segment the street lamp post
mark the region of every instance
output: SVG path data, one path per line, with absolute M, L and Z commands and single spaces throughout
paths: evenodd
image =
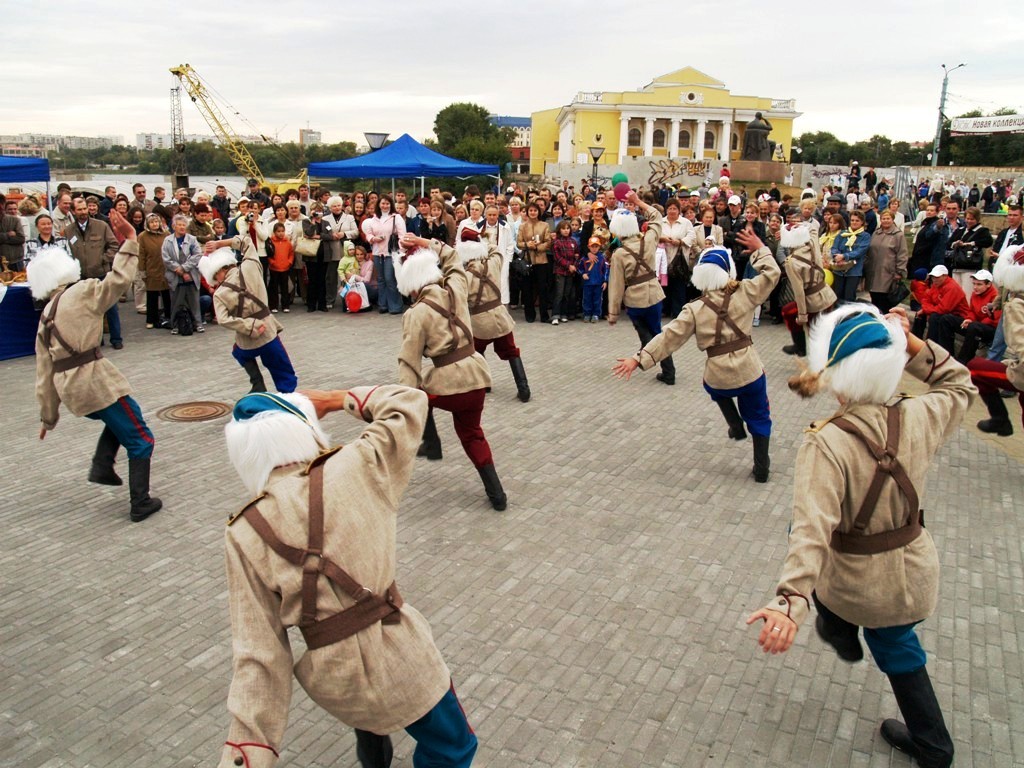
M 938 114 L 936 133 L 934 138 L 931 162 L 932 167 L 936 167 L 938 163 L 941 143 L 941 135 L 945 104 L 947 95 L 948 79 L 950 74 L 954 71 L 965 66 L 964 62 L 951 69 L 947 70 L 946 65 L 941 65 L 944 71 Z
M 603 155 L 605 148 L 598 146 L 591 146 L 588 148 L 594 162 L 592 177 L 592 183 L 596 188 L 596 181 L 598 173 L 598 164 L 599 158 Z
M 372 132 L 364 132 L 364 136 L 371 151 L 376 151 L 383 147 L 390 133 Z M 374 189 L 379 195 L 379 178 L 374 179 Z

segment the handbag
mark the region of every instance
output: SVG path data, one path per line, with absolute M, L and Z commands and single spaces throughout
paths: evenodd
M 959 246 L 947 251 L 947 259 L 951 265 L 952 269 L 975 270 L 982 268 L 983 256 L 982 250 L 975 247 Z
M 399 242 L 399 236 L 394 225 L 394 213 L 392 216 L 392 232 L 388 240 L 388 253 L 393 254 L 398 253 L 400 249 Z
M 520 279 L 524 279 L 528 277 L 530 273 L 530 264 L 526 259 L 520 256 L 521 257 L 514 257 L 510 263 L 510 270 L 512 274 Z
M 674 257 L 668 268 L 668 275 L 673 279 L 684 283 L 688 282 L 693 274 L 687 257 L 681 248 Z
M 909 296 L 911 292 L 903 279 L 896 279 L 889 288 L 887 295 L 889 302 L 894 306 L 901 304 Z
M 297 239 L 295 250 L 298 255 L 305 257 L 314 257 L 317 255 L 321 241 L 303 236 L 301 236 Z

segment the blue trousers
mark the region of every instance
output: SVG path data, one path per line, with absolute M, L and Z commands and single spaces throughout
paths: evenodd
M 766 375 L 762 374 L 758 379 L 742 387 L 733 389 L 717 389 L 710 386 L 705 382 L 704 387 L 714 401 L 736 397 L 738 410 L 750 433 L 759 436 L 770 436 L 772 424 L 770 413 L 770 406 L 767 390 Z
M 111 343 L 122 343 L 121 323 L 120 322 L 118 304 L 116 302 L 106 311 L 105 316 L 107 322 Z
M 602 288 L 600 284 L 592 285 L 586 282 L 583 284 L 583 313 L 584 317 L 600 317 L 602 313 Z
M 834 277 L 833 290 L 839 302 L 852 302 L 856 301 L 857 288 L 862 278 L 862 275 L 851 276 L 847 274 L 833 273 Z
M 413 768 L 468 768 L 471 764 L 477 748 L 477 739 L 468 722 L 452 686 L 437 704 L 424 716 L 405 728 L 406 732 L 416 740 L 417 744 L 413 756 Z
M 656 336 L 661 333 L 662 328 L 661 319 L 662 302 L 660 301 L 649 307 L 645 308 L 626 308 L 626 313 L 630 318 L 641 342 L 641 347 L 645 346 Z M 674 382 L 676 373 L 673 358 L 669 354 L 660 364 L 663 376 Z
M 295 391 L 298 382 L 297 377 L 280 337 L 275 337 L 273 340 L 256 349 L 246 350 L 234 345 L 232 351 L 232 355 L 242 366 L 247 361 L 259 358 L 270 373 L 273 379 L 275 387 L 280 393 L 290 393 Z
M 153 452 L 155 441 L 152 433 L 147 426 L 137 403 L 131 396 L 123 396 L 114 403 L 100 410 L 87 414 L 87 418 L 102 421 L 114 434 L 119 442 L 125 449 L 130 459 L 143 458 L 150 458 Z
M 1004 334 L 1003 317 L 1001 316 L 996 328 L 993 340 L 989 346 L 987 357 L 991 361 L 1001 362 L 1006 353 L 1007 347 Z
M 402 297 L 398 290 L 392 258 L 374 255 L 374 261 L 378 276 L 378 302 L 381 309 L 385 309 L 392 314 L 398 314 L 402 312 L 403 306 Z
M 914 630 L 915 624 L 911 624 L 880 628 L 864 628 L 864 638 L 873 657 L 880 670 L 887 675 L 904 674 L 917 671 L 926 665 L 926 655 Z M 827 608 L 815 593 L 814 600 L 817 609 L 827 626 L 829 635 L 843 634 L 856 637 L 859 627 L 843 619 Z

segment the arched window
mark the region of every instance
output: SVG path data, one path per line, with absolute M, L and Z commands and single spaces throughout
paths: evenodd
M 690 132 L 684 129 L 679 131 L 679 147 L 682 149 L 690 149 L 691 137 Z
M 637 147 L 641 146 L 641 131 L 637 128 L 631 128 L 628 133 L 628 145 L 631 147 Z
M 715 149 L 715 144 L 716 138 L 714 132 L 710 131 L 706 131 L 704 138 L 704 149 L 708 149 L 712 150 Z
M 732 132 L 731 139 L 731 150 L 734 151 L 738 150 L 739 139 L 738 134 Z
M 666 136 L 665 135 L 665 131 L 660 129 L 653 130 L 653 147 L 664 148 Z

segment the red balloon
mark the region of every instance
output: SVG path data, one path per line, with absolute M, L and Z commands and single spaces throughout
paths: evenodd
M 626 182 L 620 182 L 614 186 L 613 190 L 615 198 L 620 202 L 625 200 L 628 196 L 631 190 L 630 185 Z
M 362 308 L 362 299 L 358 292 L 352 290 L 348 292 L 345 298 L 347 310 L 353 313 L 359 312 Z

